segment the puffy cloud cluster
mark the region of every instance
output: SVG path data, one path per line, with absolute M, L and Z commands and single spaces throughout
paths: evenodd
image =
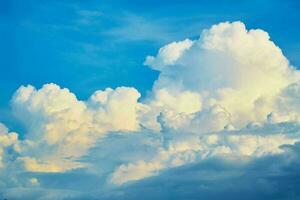
M 114 185 L 121 187 L 127 183 L 166 173 L 166 169 L 177 168 L 214 159 L 220 162 L 240 163 L 245 168 L 265 158 L 287 155 L 294 161 L 299 158 L 291 152 L 298 152 L 297 143 L 300 139 L 299 131 L 300 127 L 300 73 L 291 66 L 279 47 L 274 44 L 267 33 L 260 29 L 248 30 L 242 22 L 225 22 L 213 26 L 209 29 L 203 31 L 198 39 L 173 42 L 160 48 L 156 56 L 147 56 L 144 64 L 160 72 L 150 94 L 141 101 L 140 94 L 136 89 L 127 87 L 109 88 L 95 92 L 86 100 L 80 100 L 67 89 L 54 84 L 47 84 L 39 89 L 30 86 L 21 86 L 12 97 L 12 107 L 15 114 L 26 127 L 24 138 L 19 140 L 16 133 L 11 133 L 1 124 L 0 129 L 0 172 L 8 164 L 15 170 L 22 171 L 22 185 L 43 188 L 46 181 L 39 174 L 58 173 L 68 176 L 70 172 L 85 177 L 91 174 L 97 177 L 104 188 Z M 24 176 L 27 181 L 25 185 Z
M 47 172 L 58 172 L 72 169 L 84 166 L 75 160 L 86 154 L 89 148 L 92 147 L 96 140 L 102 137 L 110 131 L 137 131 L 139 128 L 137 112 L 140 106 L 137 101 L 140 96 L 137 90 L 132 88 L 120 87 L 115 90 L 109 88 L 104 91 L 97 91 L 86 101 L 79 101 L 76 96 L 67 89 L 63 89 L 54 84 L 47 84 L 37 91 L 33 86 L 20 87 L 12 99 L 12 103 L 15 113 L 26 126 L 28 131 L 25 137 L 24 145 L 22 145 L 22 156 L 18 159 L 23 161 L 26 169 L 30 171 Z
M 211 128 L 218 130 L 230 123 L 234 126 L 241 128 L 250 122 L 261 122 L 265 120 L 266 116 L 277 109 L 277 105 L 275 101 L 281 91 L 289 85 L 299 81 L 299 72 L 289 65 L 288 61 L 277 46 L 270 39 L 268 33 L 259 29 L 247 31 L 243 23 L 239 22 L 229 23 L 227 22 L 212 26 L 210 29 L 203 31 L 199 39 L 194 41 L 186 40 L 169 44 L 161 48 L 156 57 L 148 56 L 145 62 L 145 64 L 156 70 L 160 71 L 160 75 L 154 86 L 154 92 L 159 94 L 161 90 L 174 96 L 183 92 L 189 92 L 201 97 L 202 110 L 196 108 L 193 112 L 206 111 L 214 118 L 222 118 L 223 115 L 216 117 L 217 113 L 223 112 L 230 113 L 230 120 L 217 119 L 221 122 L 213 124 Z M 188 104 L 196 101 L 191 96 L 184 99 Z M 219 111 L 213 108 L 219 106 Z M 163 97 L 156 100 L 163 101 Z M 201 123 L 202 119 L 197 122 Z M 210 120 L 212 124 L 214 120 Z
M 162 145 L 156 155 L 146 163 L 142 160 L 132 163 L 122 165 L 114 172 L 112 180 L 117 183 L 121 183 L 155 174 L 162 169 L 181 165 L 211 156 L 240 157 L 253 157 L 282 152 L 280 146 L 286 144 L 292 144 L 299 140 L 298 136 L 286 136 L 284 129 L 270 135 L 263 133 L 255 134 L 243 131 L 255 126 L 260 129 L 273 123 L 299 121 L 299 106 L 296 99 L 299 94 L 299 83 L 300 77 L 299 72 L 292 67 L 279 48 L 270 39 L 268 34 L 260 29 L 248 31 L 243 23 L 239 22 L 230 23 L 226 22 L 213 26 L 209 29 L 203 31 L 199 39 L 192 41 L 188 39 L 168 44 L 160 49 L 156 56 L 150 56 L 146 58 L 145 64 L 161 73 L 153 86 L 152 97 L 147 102 L 160 124 L 162 133 L 167 139 L 167 145 Z M 197 136 L 190 138 L 192 134 Z M 117 175 L 120 180 L 115 179 Z

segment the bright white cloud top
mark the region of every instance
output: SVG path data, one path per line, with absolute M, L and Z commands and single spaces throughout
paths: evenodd
M 264 156 L 285 153 L 284 145 L 293 145 L 300 140 L 298 130 L 291 134 L 288 124 L 300 122 L 300 74 L 288 61 L 280 49 L 270 39 L 268 33 L 259 29 L 247 30 L 242 22 L 225 22 L 213 26 L 209 29 L 203 31 L 197 40 L 186 39 L 168 44 L 160 48 L 156 56 L 147 56 L 144 64 L 160 72 L 151 92 L 144 100 L 139 100 L 141 95 L 136 89 L 126 87 L 108 88 L 103 91 L 97 91 L 86 101 L 78 100 L 73 92 L 54 84 L 46 84 L 38 90 L 32 86 L 21 86 L 12 97 L 12 106 L 15 114 L 28 129 L 23 139 L 18 139 L 18 133 L 10 133 L 1 123 L 0 130 L 0 171 L 0 186 L 4 187 L 13 186 L 42 187 L 43 183 L 35 177 L 29 177 L 26 183 L 20 173 L 65 173 L 75 170 L 83 169 L 88 173 L 103 177 L 106 181 L 106 185 L 119 185 L 157 175 L 167 169 L 201 161 L 213 157 L 244 162 Z M 8 174 L 13 177 L 13 181 L 5 181 Z

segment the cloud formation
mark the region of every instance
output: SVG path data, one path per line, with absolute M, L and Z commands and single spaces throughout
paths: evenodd
M 94 177 L 97 183 L 90 186 L 92 191 L 90 199 L 95 198 L 101 194 L 102 198 L 117 198 L 116 194 L 122 193 L 124 199 L 141 199 L 134 187 L 150 186 L 149 192 L 158 191 L 154 184 L 171 178 L 173 184 L 188 183 L 188 196 L 192 198 L 195 192 L 200 192 L 207 197 L 213 195 L 211 189 L 220 181 L 226 183 L 231 181 L 240 185 L 240 191 L 250 192 L 245 188 L 248 182 L 260 186 L 252 190 L 274 191 L 267 175 L 263 175 L 261 179 L 255 179 L 249 175 L 240 175 L 250 173 L 252 168 L 271 173 L 275 172 L 284 178 L 287 168 L 292 168 L 299 165 L 298 149 L 300 138 L 299 132 L 300 128 L 300 78 L 299 71 L 289 64 L 287 59 L 265 31 L 258 29 L 247 30 L 242 22 L 227 22 L 214 25 L 209 29 L 203 31 L 198 39 L 193 40 L 189 39 L 170 43 L 160 48 L 156 56 L 147 56 L 144 64 L 160 72 L 150 94 L 140 101 L 141 94 L 134 88 L 121 87 L 96 91 L 86 100 L 80 100 L 70 91 L 55 84 L 45 84 L 40 90 L 30 85 L 19 87 L 11 100 L 13 111 L 26 128 L 25 138 L 19 139 L 17 133 L 10 133 L 4 125 L 0 124 L 0 183 L 4 188 L 14 188 L 29 195 L 36 195 L 51 199 L 51 194 L 57 195 L 57 189 L 51 180 L 60 180 L 71 190 L 62 199 L 80 199 L 85 192 L 75 183 L 65 182 L 57 176 L 72 177 L 77 176 L 88 183 Z M 231 187 L 220 188 L 219 194 L 231 196 Z M 9 189 L 4 189 L 0 191 L 7 196 L 18 198 Z M 189 183 L 190 178 L 204 187 L 196 188 Z M 10 174 L 15 180 L 5 183 L 6 174 Z M 181 178 L 176 175 L 177 170 L 183 172 L 188 178 Z M 156 194 L 164 198 L 167 194 L 161 190 Z M 272 160 L 277 171 L 270 165 L 264 160 Z M 274 184 L 279 184 L 281 178 L 277 178 Z M 174 190 L 174 194 L 180 195 L 180 190 Z M 243 182 L 236 179 L 241 177 L 247 180 Z M 197 176 L 193 177 L 189 174 L 195 172 Z M 213 169 L 220 167 L 219 173 Z M 165 186 L 167 192 L 170 186 Z
M 28 131 L 26 135 L 22 151 L 27 153 L 18 159 L 24 162 L 25 169 L 30 171 L 45 172 L 59 172 L 69 170 L 75 168 L 84 167 L 81 163 L 76 162 L 76 159 L 86 154 L 89 148 L 93 146 L 96 140 L 103 137 L 110 131 L 137 131 L 139 128 L 137 114 L 140 106 L 137 101 L 140 95 L 134 88 L 119 87 L 114 90 L 108 88 L 104 91 L 97 91 L 86 101 L 81 101 L 77 99 L 75 95 L 65 88 L 61 89 L 58 85 L 52 84 L 47 84 L 37 91 L 33 86 L 20 87 L 15 94 L 12 100 L 12 103 L 15 113 L 26 126 Z
M 268 33 L 258 29 L 248 31 L 243 23 L 239 22 L 230 23 L 226 22 L 211 27 L 210 29 L 203 31 L 199 39 L 193 41 L 187 40 L 171 43 L 161 48 L 156 56 L 148 56 L 145 62 L 145 64 L 156 70 L 160 71 L 160 75 L 154 86 L 154 90 L 157 94 L 162 90 L 174 95 L 187 91 L 200 95 L 202 104 L 202 110 L 210 109 L 214 106 L 218 106 L 224 112 L 230 113 L 230 121 L 221 120 L 219 124 L 215 124 L 216 131 L 229 123 L 240 128 L 250 122 L 261 122 L 265 120 L 266 115 L 278 109 L 275 100 L 281 91 L 289 85 L 299 81 L 299 72 L 293 69 L 279 48 L 270 39 Z M 201 110 L 194 110 L 198 112 Z

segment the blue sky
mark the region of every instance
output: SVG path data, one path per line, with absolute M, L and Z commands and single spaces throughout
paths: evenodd
M 135 88 L 142 97 L 137 101 L 151 107 L 152 112 L 158 112 L 150 106 L 166 104 L 164 109 L 172 109 L 189 114 L 198 113 L 194 121 L 204 118 L 211 119 L 207 114 L 211 108 L 204 109 L 206 102 L 185 107 L 185 103 L 177 102 L 180 107 L 176 110 L 172 100 L 159 100 L 161 88 L 173 94 L 178 101 L 186 98 L 175 95 L 192 93 L 192 102 L 206 98 L 204 94 L 196 89 L 201 87 L 188 85 L 189 79 L 198 84 L 198 76 L 213 81 L 212 72 L 197 70 L 186 60 L 193 59 L 195 54 L 205 61 L 198 66 L 208 65 L 208 69 L 216 63 L 208 58 L 202 51 L 196 52 L 181 62 L 170 63 L 178 67 L 178 71 L 173 71 L 161 58 L 157 51 L 163 46 L 176 41 L 183 41 L 187 38 L 194 41 L 198 40 L 203 30 L 221 22 L 242 21 L 247 30 L 261 29 L 267 32 L 272 40 L 282 51 L 284 56 L 290 63 L 289 68 L 295 67 L 296 74 L 300 66 L 300 11 L 300 3 L 292 0 L 200 0 L 171 0 L 113 0 L 89 0 L 85 1 L 77 0 L 1 0 L 0 6 L 0 121 L 11 131 L 16 131 L 21 139 L 37 137 L 38 132 L 42 133 L 47 125 L 54 126 L 51 120 L 56 117 L 38 110 L 31 110 L 37 98 L 20 105 L 18 97 L 22 98 L 22 91 L 13 96 L 20 86 L 32 85 L 43 95 L 46 90 L 58 90 L 67 88 L 87 105 L 88 109 L 94 109 L 95 105 L 88 100 L 95 91 L 110 87 L 114 89 L 120 86 Z M 33 175 L 40 180 L 42 194 L 45 188 L 58 189 L 54 181 L 59 175 L 59 184 L 70 184 L 70 190 L 77 190 L 79 182 L 73 185 L 68 180 L 78 176 L 91 183 L 99 181 L 103 186 L 107 176 L 97 174 L 97 179 L 92 172 L 98 168 L 93 166 L 86 171 L 77 169 L 56 174 L 27 170 L 20 179 L 24 187 L 22 180 Z M 191 172 L 201 170 L 203 163 L 192 163 L 192 169 L 185 166 L 162 172 L 159 176 L 114 189 L 129 196 L 124 197 L 140 198 L 140 193 L 135 190 L 141 187 L 153 194 L 160 189 L 154 184 L 158 182 L 168 182 L 170 176 L 178 170 L 189 177 Z M 95 144 L 102 143 L 97 137 L 97 142 L 89 147 L 88 153 L 75 158 L 86 163 L 101 164 L 106 161 L 95 149 L 100 148 Z M 244 122 L 236 121 L 237 132 L 247 130 L 246 125 L 256 122 L 262 124 L 258 132 L 272 129 L 260 118 L 251 117 L 246 107 L 245 114 L 238 117 L 250 116 Z M 279 96 L 289 94 L 289 98 L 299 97 L 292 88 L 292 78 L 283 77 L 278 87 L 284 91 Z M 124 137 L 125 143 L 118 135 L 106 138 L 108 146 L 115 143 L 128 150 L 129 140 L 133 137 L 133 141 L 145 141 L 135 136 Z M 111 166 L 119 166 L 126 161 L 130 162 L 141 155 L 125 155 L 124 157 L 109 161 L 109 164 L 99 171 L 113 172 Z M 253 165 L 271 173 L 268 165 L 260 158 L 239 168 L 238 172 L 247 173 Z M 282 184 L 282 178 L 293 185 L 287 189 L 293 193 L 298 182 L 285 176 L 284 166 L 280 165 L 280 176 L 275 178 L 273 183 L 277 186 Z M 195 130 L 177 129 L 175 123 L 166 118 L 166 122 L 157 121 L 162 128 L 159 133 L 176 131 L 191 132 Z M 182 194 L 175 185 L 179 178 L 174 178 L 175 189 L 167 183 L 162 187 L 166 189 L 157 193 L 168 198 L 176 198 L 165 191 Z M 147 127 L 151 123 L 137 123 L 148 130 L 141 133 L 148 140 L 157 140 L 148 135 L 158 130 Z M 298 108 L 295 99 L 290 99 L 284 111 L 277 113 L 291 113 Z M 294 119 L 289 121 L 275 121 L 279 124 L 286 122 L 284 130 L 294 127 L 294 134 L 298 135 L 298 127 Z M 134 127 L 115 126 L 122 128 L 113 128 L 107 132 L 137 132 Z M 238 192 L 249 194 L 249 190 L 233 177 L 229 176 L 221 181 L 232 181 L 242 185 Z M 229 170 L 227 165 L 212 163 L 213 167 L 220 165 L 221 170 L 220 175 L 236 173 Z M 48 156 L 38 154 L 33 149 L 31 153 L 24 153 L 23 157 L 41 156 L 41 161 Z M 280 164 L 282 157 L 277 155 L 266 155 L 266 159 L 275 160 Z M 299 153 L 299 143 L 293 144 L 289 142 L 283 145 L 292 145 L 291 150 Z M 145 58 L 151 54 L 156 62 L 145 65 Z M 227 69 L 216 71 L 217 75 L 235 74 Z M 298 157 L 286 166 L 292 168 L 299 165 Z M 53 83 L 61 88 L 46 88 L 38 90 L 48 83 Z M 203 188 L 192 188 L 187 197 L 193 199 L 193 191 L 203 191 Z M 228 188 L 221 188 L 220 194 L 232 197 L 232 193 L 228 193 Z M 135 96 L 135 91 L 120 90 L 121 100 L 127 92 Z M 261 195 L 267 195 L 263 187 L 254 189 Z M 142 157 L 151 157 L 142 146 Z M 264 113 L 268 106 L 262 107 L 261 111 L 251 110 L 251 112 Z M 228 107 L 224 106 L 232 116 L 236 109 L 230 110 L 230 102 Z M 220 82 L 226 84 L 236 78 L 232 77 Z M 210 179 L 207 187 L 217 187 Z M 279 197 L 280 190 L 275 192 L 279 200 L 289 196 Z M 274 84 L 274 95 L 277 84 L 270 79 L 270 85 Z M 104 106 L 106 110 L 114 114 L 115 110 Z M 57 93 L 51 93 L 48 98 L 56 98 Z M 184 66 L 191 67 L 191 71 L 180 69 Z M 251 183 L 256 184 L 257 180 L 247 177 Z M 194 182 L 201 184 L 207 183 L 201 179 Z M 113 114 L 106 118 L 115 122 Z M 235 103 L 242 106 L 246 99 Z M 233 64 L 231 58 L 223 62 Z M 258 98 L 254 104 L 265 101 Z M 290 173 L 298 178 L 299 172 Z M 182 183 L 191 184 L 188 180 L 182 180 Z M 115 151 L 104 155 L 116 155 Z M 215 197 L 209 192 L 206 197 Z M 182 81 L 182 85 L 177 86 L 178 81 Z M 110 152 L 104 144 L 105 152 Z M 148 147 L 156 152 L 156 147 Z M 48 106 L 56 103 L 43 103 Z M 284 85 L 287 78 L 289 85 Z M 106 195 L 111 195 L 111 188 Z M 66 123 L 75 119 L 71 117 Z M 225 105 L 227 101 L 219 101 Z M 276 112 L 272 110 L 268 116 Z M 165 131 L 163 123 L 167 123 Z M 152 87 L 155 81 L 157 87 Z M 267 87 L 266 94 L 271 89 Z M 23 119 L 29 117 L 29 122 Z M 286 150 L 285 154 L 292 154 Z M 147 115 L 145 119 L 152 118 Z M 283 62 L 280 57 L 278 62 Z

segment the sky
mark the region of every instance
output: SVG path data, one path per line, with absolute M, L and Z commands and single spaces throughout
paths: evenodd
M 184 1 L 134 0 L 97 1 L 65 0 L 1 0 L 0 8 L 0 199 L 175 199 L 278 199 L 300 199 L 299 185 L 300 149 L 300 28 L 299 14 L 300 3 L 292 0 L 248 0 L 188 0 Z

